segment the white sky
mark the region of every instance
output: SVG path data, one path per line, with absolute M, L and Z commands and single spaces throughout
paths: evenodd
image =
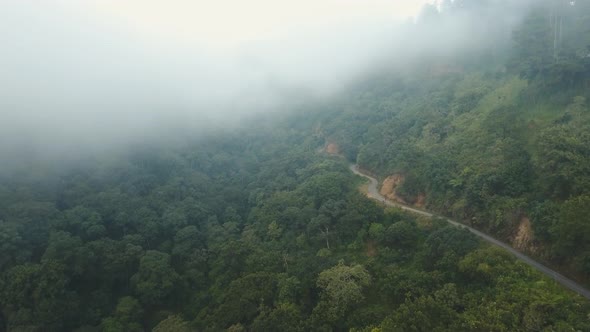
M 0 164 L 3 146 L 18 147 L 19 142 L 28 140 L 40 145 L 57 145 L 69 142 L 77 144 L 80 140 L 121 141 L 133 135 L 140 136 L 165 122 L 204 123 L 215 120 L 223 123 L 254 111 L 281 110 L 276 106 L 286 91 L 305 91 L 320 94 L 336 91 L 381 56 L 388 56 L 383 48 L 392 47 L 391 38 L 397 25 L 418 13 L 426 0 L 92 0 L 0 0 Z
M 382 21 L 388 19 L 403 19 L 415 16 L 423 5 L 430 1 L 420 0 L 206 0 L 84 0 L 60 0 L 64 4 L 89 10 L 109 21 L 126 25 L 137 33 L 150 38 L 162 37 L 168 41 L 176 41 L 184 43 L 197 43 L 218 47 L 233 47 L 246 42 L 280 38 L 285 35 L 301 29 L 312 29 L 359 21 Z

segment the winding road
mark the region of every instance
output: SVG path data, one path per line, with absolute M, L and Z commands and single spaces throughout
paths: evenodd
M 590 291 L 574 281 L 547 267 L 513 248 L 509 245 L 475 229 L 455 221 L 443 218 L 449 223 L 455 226 L 467 228 L 472 233 L 488 242 L 500 247 L 506 250 L 512 254 L 518 259 L 534 268 L 583 297 L 590 300 Z M 370 182 L 368 189 L 368 196 L 373 199 L 377 200 L 388 206 L 401 208 L 403 210 L 429 217 L 433 217 L 437 215 L 425 211 L 409 207 L 389 200 L 380 194 L 378 187 L 378 181 L 374 178 L 359 171 L 358 165 L 351 165 L 350 170 L 357 175 L 368 179 Z

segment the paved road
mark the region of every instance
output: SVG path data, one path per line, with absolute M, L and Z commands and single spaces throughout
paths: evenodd
M 503 248 L 511 253 L 520 260 L 529 265 L 568 288 L 580 295 L 590 300 L 590 291 L 580 285 L 572 280 L 545 266 L 511 247 L 511 246 L 475 229 L 457 222 L 445 218 L 447 222 L 453 225 L 466 228 L 474 234 L 488 242 Z M 368 196 L 383 203 L 388 206 L 397 207 L 423 216 L 432 217 L 436 216 L 435 214 L 413 208 L 394 202 L 388 200 L 379 193 L 377 180 L 367 175 L 360 172 L 357 165 L 351 165 L 350 170 L 354 173 L 367 179 L 371 182 L 368 188 Z

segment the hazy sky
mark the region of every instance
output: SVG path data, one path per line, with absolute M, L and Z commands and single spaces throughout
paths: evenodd
M 319 94 L 333 91 L 363 70 L 386 45 L 395 25 L 418 12 L 424 1 L 412 0 L 158 0 L 0 0 L 0 150 L 18 150 L 21 144 L 47 147 L 74 146 L 89 142 L 119 142 L 135 138 L 141 140 L 146 133 L 173 123 L 192 124 L 196 128 L 262 110 L 275 109 L 277 97 L 287 89 L 302 89 Z
M 186 0 L 164 1 L 142 0 L 92 0 L 78 6 L 94 11 L 106 20 L 116 20 L 146 38 L 154 38 L 183 43 L 198 43 L 213 47 L 232 47 L 247 42 L 281 38 L 300 29 L 321 28 L 352 22 L 413 17 L 427 1 L 421 0 L 300 0 L 296 1 L 266 0 L 236 0 L 194 1 Z
M 406 68 L 417 59 L 449 58 L 466 51 L 497 47 L 497 40 L 508 41 L 512 27 L 532 0 L 488 1 L 488 8 L 476 17 L 457 12 L 440 21 L 412 24 L 425 4 L 435 2 L 421 0 L 75 0 L 0 0 L 0 169 L 3 161 L 13 159 L 15 154 L 75 155 L 92 147 L 105 148 L 176 137 L 180 134 L 232 128 L 254 113 L 282 112 L 294 103 L 308 98 L 332 96 L 355 79 L 381 64 Z

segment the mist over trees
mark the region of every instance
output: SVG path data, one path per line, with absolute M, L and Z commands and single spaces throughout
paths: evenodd
M 334 25 L 297 23 L 302 27 L 260 40 L 255 39 L 228 46 L 209 47 L 210 40 L 183 39 L 172 34 L 152 34 L 145 37 L 141 29 L 172 28 L 174 23 L 156 25 L 157 17 L 148 16 L 140 26 L 132 27 L 118 19 L 119 13 L 106 1 L 103 8 L 94 0 L 84 3 L 65 1 L 38 4 L 9 0 L 1 13 L 0 37 L 3 41 L 2 61 L 5 65 L 0 81 L 0 110 L 3 120 L 0 124 L 0 158 L 14 162 L 34 155 L 46 159 L 64 159 L 73 154 L 108 152 L 149 140 L 154 144 L 163 140 L 176 140 L 180 133 L 192 137 L 236 128 L 253 115 L 271 116 L 295 111 L 299 104 L 335 96 L 359 78 L 384 66 L 401 68 L 451 57 L 481 55 L 480 51 L 501 52 L 513 28 L 524 15 L 527 1 L 492 1 L 479 5 L 468 3 L 440 4 L 442 11 L 428 5 L 415 20 L 384 14 L 375 18 L 351 18 L 335 20 Z M 207 26 L 191 28 L 190 16 L 206 10 L 208 5 L 190 5 L 183 1 L 174 1 L 167 5 L 158 5 L 154 2 L 137 5 L 135 17 L 131 11 L 130 19 L 140 20 L 144 11 L 160 9 L 162 18 L 168 15 L 166 8 L 178 13 L 185 5 L 187 13 L 181 22 L 191 32 L 200 36 L 206 33 Z M 227 30 L 247 30 L 247 26 L 233 26 L 227 21 Z M 127 7 L 119 3 L 112 6 L 122 11 Z M 331 16 L 315 18 L 320 22 L 328 20 Z M 340 6 L 334 5 L 333 12 L 339 13 Z M 114 10 L 114 17 L 104 14 Z
M 590 89 L 590 4 L 586 1 L 454 0 L 425 5 L 414 21 L 380 22 L 356 32 L 365 23 L 338 25 L 302 44 L 300 37 L 250 44 L 239 52 L 188 60 L 196 49 L 169 45 L 168 49 L 114 43 L 123 40 L 96 29 L 95 16 L 70 16 L 60 25 L 53 25 L 66 8 L 76 14 L 89 14 L 78 7 L 58 6 L 44 13 L 11 2 L 1 26 L 23 27 L 19 19 L 33 14 L 35 32 L 52 25 L 49 36 L 70 36 L 63 50 L 49 45 L 45 64 L 36 54 L 42 34 L 23 34 L 23 40 L 9 39 L 8 69 L 0 92 L 3 138 L 0 163 L 0 331 L 590 331 L 590 303 L 525 265 L 501 249 L 481 242 L 469 231 L 448 225 L 443 219 L 418 217 L 394 208 L 387 209 L 363 194 L 364 181 L 350 172 L 349 163 L 356 163 L 382 180 L 394 176 L 400 180 L 393 193 L 407 203 L 457 219 L 506 242 L 586 286 L 590 284 Z M 93 33 L 113 39 L 76 39 Z M 67 63 L 68 58 L 80 51 L 79 63 Z M 4 31 L 0 35 L 18 37 L 20 32 Z M 64 70 L 72 76 L 57 79 Z M 77 51 L 66 46 L 87 46 Z M 353 47 L 361 39 L 365 48 Z M 94 50 L 113 51 L 91 55 Z

